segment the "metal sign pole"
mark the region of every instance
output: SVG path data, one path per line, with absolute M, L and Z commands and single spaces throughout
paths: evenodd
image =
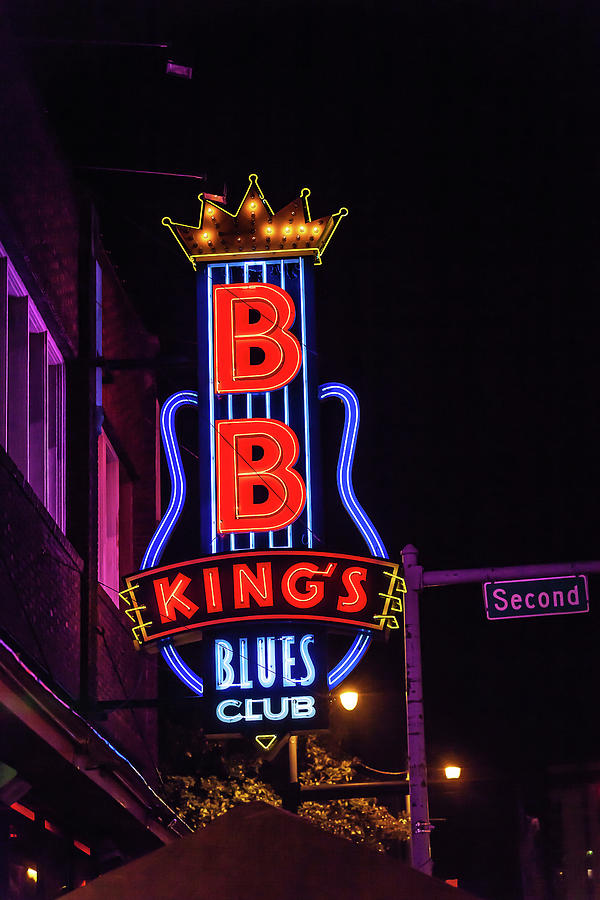
M 600 560 L 575 562 L 464 569 L 424 572 L 422 566 L 418 565 L 418 550 L 410 543 L 402 551 L 406 592 L 404 600 L 405 608 L 405 670 L 407 725 L 407 746 L 409 781 L 409 806 L 411 818 L 410 858 L 412 867 L 432 875 L 430 836 L 431 827 L 429 818 L 424 723 L 420 635 L 419 598 L 423 588 L 470 583 L 494 583 L 522 579 L 539 580 L 577 576 L 600 573 Z M 523 614 L 522 603 L 526 603 L 525 613 L 536 612 L 533 591 L 523 597 L 517 592 L 510 600 L 515 612 Z M 574 605 L 574 601 L 559 598 L 562 612 L 586 612 L 588 607 L 586 588 L 585 603 Z M 548 598 L 537 612 L 545 613 L 550 602 L 550 594 L 542 594 Z
M 419 606 L 419 598 L 422 579 L 422 568 L 418 564 L 418 551 L 413 545 L 407 545 L 402 552 L 406 590 L 404 601 L 405 607 L 405 668 L 409 789 L 411 824 L 410 857 L 412 867 L 428 875 L 432 875 L 432 862 L 430 844 L 430 832 L 425 745 L 421 660 Z

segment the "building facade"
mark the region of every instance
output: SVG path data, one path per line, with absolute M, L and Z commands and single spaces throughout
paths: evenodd
M 156 658 L 133 652 L 131 634 L 119 609 L 119 576 L 137 567 L 159 517 L 157 395 L 152 363 L 159 342 L 147 332 L 127 296 L 103 246 L 93 206 L 74 181 L 48 128 L 12 37 L 4 30 L 0 35 L 0 102 L 3 124 L 0 188 L 0 705 L 0 895 L 7 898 L 55 897 L 118 863 L 172 840 L 184 828 L 158 795 Z

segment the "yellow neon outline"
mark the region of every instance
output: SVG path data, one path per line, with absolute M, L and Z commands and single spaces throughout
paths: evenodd
M 339 211 L 328 217 L 320 238 L 320 244 L 312 247 L 273 250 L 267 249 L 263 250 L 255 249 L 248 251 L 220 251 L 196 254 L 189 252 L 177 232 L 177 228 L 186 229 L 190 231 L 203 231 L 205 227 L 204 220 L 204 209 L 209 206 L 234 219 L 238 216 L 244 205 L 251 190 L 255 188 L 261 201 L 271 217 L 276 218 L 282 212 L 274 213 L 259 184 L 257 175 L 254 173 L 249 176 L 248 186 L 236 211 L 231 213 L 222 205 L 212 200 L 207 200 L 203 193 L 199 194 L 200 206 L 199 221 L 197 227 L 174 221 L 168 216 L 163 217 L 161 221 L 171 232 L 196 271 L 198 259 L 218 262 L 230 260 L 257 259 L 311 255 L 315 257 L 315 266 L 321 265 L 324 252 L 340 222 L 349 212 L 346 207 L 341 207 Z M 306 226 L 312 223 L 308 198 L 311 193 L 310 188 L 302 188 L 300 195 Z
M 125 610 L 125 613 L 131 621 L 135 621 L 137 617 L 139 622 L 139 617 L 132 615 L 132 613 L 134 614 L 138 611 L 148 608 L 144 605 L 142 606 L 134 606 L 130 608 Z
M 130 605 L 135 599 L 134 591 L 139 589 L 140 585 L 138 584 L 136 585 L 130 585 L 125 589 L 119 592 L 118 596 L 125 602 Z M 127 595 L 131 594 L 132 599 L 129 599 Z
M 392 615 L 374 615 L 373 618 L 375 620 L 381 620 L 380 628 L 387 627 L 391 630 L 399 629 L 400 626 L 396 617 Z
M 386 627 L 393 631 L 400 628 L 397 617 L 391 613 L 403 611 L 403 596 L 406 592 L 406 584 L 404 578 L 398 574 L 399 565 L 395 564 L 392 571 L 385 571 L 382 573 L 390 579 L 390 583 L 388 588 L 388 592 L 379 592 L 378 596 L 382 597 L 385 601 L 383 610 L 381 614 L 373 615 L 373 620 L 378 622 L 378 629 L 382 630 Z
M 264 735 L 256 735 L 255 738 L 256 743 L 266 752 L 270 750 L 274 745 L 277 739 L 277 734 L 266 734 Z M 263 743 L 263 739 L 265 739 L 266 743 Z
M 131 628 L 136 643 L 141 646 L 144 641 L 149 640 L 145 628 L 153 626 L 153 619 L 145 623 L 139 611 L 147 609 L 143 606 L 138 605 L 134 593 L 141 586 L 138 584 L 132 584 L 129 579 L 126 579 L 127 584 L 127 588 L 119 592 L 119 598 L 123 600 L 130 608 L 123 610 L 131 621 L 137 620 L 138 624 Z M 141 631 L 143 638 L 143 642 L 135 633 Z M 135 618 L 131 615 L 134 612 Z
M 143 636 L 143 640 L 147 640 L 147 635 L 145 629 L 153 624 L 151 621 L 147 622 L 140 621 L 139 625 L 133 627 L 132 630 L 135 639 L 138 643 L 142 643 L 139 639 L 136 634 L 137 631 L 141 631 Z
M 325 229 L 327 235 L 322 246 L 318 250 L 315 265 L 322 265 L 322 257 L 326 248 L 338 227 L 341 219 L 349 214 L 349 210 L 345 207 L 342 207 L 338 212 L 332 215 L 328 224 L 333 226 L 329 230 Z

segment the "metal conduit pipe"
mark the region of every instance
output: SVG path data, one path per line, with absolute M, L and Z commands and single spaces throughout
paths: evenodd
M 87 763 L 94 762 L 93 753 L 89 753 L 89 745 L 85 744 L 86 750 L 82 753 L 82 740 L 77 735 L 22 684 L 16 680 L 8 668 L 0 660 L 0 669 L 5 677 L 0 677 L 0 689 L 3 704 L 60 755 L 106 792 L 141 823 L 163 843 L 169 843 L 178 836 L 177 832 L 166 827 L 155 819 L 153 806 L 147 803 L 135 786 L 114 769 L 88 767 Z M 155 794 L 158 807 L 162 807 L 166 816 L 176 820 L 182 831 L 191 830 L 162 800 L 159 796 Z M 43 711 L 37 712 L 26 698 Z

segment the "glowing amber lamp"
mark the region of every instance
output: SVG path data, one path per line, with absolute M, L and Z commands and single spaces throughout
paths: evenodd
M 358 701 L 358 693 L 354 691 L 345 691 L 340 693 L 339 698 L 342 705 L 346 710 L 350 711 L 356 708 Z
M 461 774 L 461 767 L 453 765 L 449 765 L 444 768 L 445 775 L 448 780 L 455 780 L 460 778 Z

